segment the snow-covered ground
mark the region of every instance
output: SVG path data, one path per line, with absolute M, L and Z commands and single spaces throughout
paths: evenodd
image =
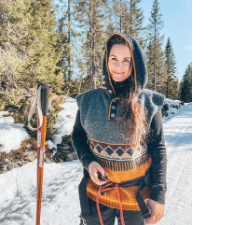
M 0 151 L 9 152 L 12 150 L 15 150 L 20 148 L 21 144 L 21 142 L 28 138 L 29 138 L 29 136 L 25 129 L 23 128 L 23 124 L 14 124 L 14 118 L 12 117 L 3 117 L 3 116 L 8 114 L 8 111 L 0 111 Z M 13 140 L 12 138 L 13 136 Z
M 167 178 L 167 186 L 168 190 L 166 196 L 166 208 L 164 217 L 157 225 L 192 225 L 192 102 L 183 106 L 181 106 L 180 113 L 172 117 L 165 121 L 163 125 L 165 138 L 168 157 Z
M 15 150 L 20 148 L 20 146 L 21 142 L 30 137 L 24 128 L 22 124 L 14 124 L 14 118 L 12 117 L 7 117 L 7 115 L 8 111 L 0 111 L 0 145 L 2 145 L 2 147 L 0 147 L 0 151 L 9 153 L 11 150 Z M 49 149 L 56 148 L 57 148 L 56 145 L 61 143 L 62 141 L 62 136 L 71 134 L 73 127 L 75 119 L 77 108 L 77 104 L 75 99 L 67 96 L 65 96 L 66 100 L 64 101 L 66 102 L 60 105 L 64 108 L 63 110 L 59 112 L 57 120 L 53 127 L 57 129 L 57 133 L 56 133 L 53 138 L 54 140 L 53 144 L 50 140 L 46 140 L 46 144 L 48 145 Z
M 164 218 L 157 224 L 162 225 L 190 225 L 192 220 L 192 184 L 191 180 L 192 174 L 192 103 L 188 103 L 176 110 L 173 109 L 167 118 L 163 118 L 164 131 L 168 156 L 168 168 L 167 177 L 168 189 L 166 197 L 166 209 Z M 43 194 L 42 199 L 41 224 L 46 225 L 71 225 L 69 224 L 79 225 L 79 216 L 80 210 L 78 192 L 77 188 L 82 176 L 82 167 L 78 159 L 68 163 L 53 163 L 45 164 L 44 169 Z M 34 225 L 36 216 L 36 166 L 37 162 L 36 160 L 23 166 L 12 170 L 0 175 L 0 224 L 5 225 Z M 77 107 L 74 99 L 68 97 L 65 104 L 65 108 L 56 124 L 58 127 L 58 135 L 53 142 L 59 142 L 61 136 L 72 131 L 72 127 L 75 118 Z M 3 122 L 0 126 L 0 131 L 4 129 Z M 6 140 L 12 140 L 12 135 Z M 65 131 L 65 133 L 62 132 L 62 126 Z

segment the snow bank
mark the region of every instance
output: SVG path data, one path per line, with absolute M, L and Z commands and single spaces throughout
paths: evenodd
M 29 138 L 30 137 L 26 131 L 23 127 L 23 124 L 14 124 L 14 118 L 12 117 L 1 117 L 2 116 L 7 114 L 9 112 L 5 111 L 1 111 L 0 114 L 0 145 L 1 145 L 0 150 L 1 152 L 5 152 L 7 153 L 13 150 L 19 149 L 21 145 L 21 142 Z
M 60 106 L 64 108 L 63 110 L 59 112 L 57 120 L 54 126 L 57 130 L 57 134 L 53 136 L 54 147 L 55 146 L 58 144 L 61 144 L 62 140 L 62 137 L 65 135 L 69 135 L 72 133 L 73 127 L 75 120 L 77 109 L 78 109 L 77 104 L 75 99 L 71 97 L 66 96 L 65 95 L 66 99 L 65 103 L 61 104 Z

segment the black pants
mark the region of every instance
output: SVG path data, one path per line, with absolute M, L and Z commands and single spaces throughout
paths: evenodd
M 118 220 L 118 225 L 121 225 L 120 210 L 118 209 L 110 208 L 101 204 L 99 204 L 102 218 L 104 225 L 114 225 L 115 223 L 115 219 L 117 216 Z M 145 223 L 141 213 L 141 211 L 133 211 L 123 210 L 123 214 L 125 225 L 144 225 Z M 83 223 L 80 224 L 85 225 L 101 225 L 100 222 L 97 209 L 96 202 L 92 200 L 89 197 L 89 202 L 91 213 L 91 217 L 89 218 L 82 218 L 84 219 Z

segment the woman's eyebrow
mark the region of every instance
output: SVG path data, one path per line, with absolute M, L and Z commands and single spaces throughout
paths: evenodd
M 110 57 L 113 56 L 117 57 L 118 56 L 112 55 L 108 56 Z M 127 58 L 131 59 L 131 57 L 125 57 L 123 58 Z

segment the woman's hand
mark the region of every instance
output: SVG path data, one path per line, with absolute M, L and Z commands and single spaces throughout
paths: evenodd
M 100 173 L 102 177 L 105 177 L 106 173 L 100 164 L 96 162 L 91 162 L 88 169 L 89 169 L 89 173 L 92 181 L 96 183 L 98 185 L 102 185 L 106 183 L 108 181 L 103 181 L 98 178 L 98 173 Z
M 157 202 L 151 199 L 149 199 L 147 205 L 150 210 L 151 208 L 151 214 L 152 214 L 148 221 L 147 220 L 146 225 L 150 224 L 154 224 L 158 222 L 164 215 L 165 207 L 165 205 Z

